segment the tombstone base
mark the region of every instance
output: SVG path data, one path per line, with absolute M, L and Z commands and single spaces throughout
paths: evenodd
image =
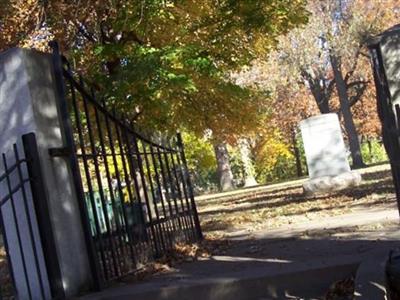
M 253 187 L 258 185 L 258 184 L 254 177 L 249 177 L 245 179 L 244 187 Z
M 336 176 L 325 176 L 311 179 L 303 183 L 303 190 L 305 194 L 310 195 L 318 193 L 323 193 L 335 191 L 343 189 L 348 187 L 360 185 L 362 179 L 360 173 L 356 171 L 351 171 L 340 174 Z

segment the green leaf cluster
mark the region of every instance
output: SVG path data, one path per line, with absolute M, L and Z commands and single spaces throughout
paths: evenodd
M 264 123 L 268 105 L 268 95 L 237 86 L 230 78 L 230 74 L 258 57 L 264 55 L 277 44 L 277 37 L 306 22 L 308 17 L 305 0 L 235 1 L 231 0 L 213 1 L 176 0 L 162 1 L 98 1 L 88 0 L 86 3 L 63 1 L 48 6 L 52 11 L 46 24 L 62 39 L 64 48 L 80 67 L 97 85 L 108 103 L 134 120 L 139 127 L 160 130 L 172 130 L 184 128 L 201 136 L 205 130 L 211 130 L 217 139 L 228 140 L 249 130 L 255 130 Z M 81 13 L 71 14 L 73 10 Z

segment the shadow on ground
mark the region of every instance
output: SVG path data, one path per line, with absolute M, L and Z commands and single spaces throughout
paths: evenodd
M 351 283 L 360 262 L 378 256 L 386 255 L 388 251 L 399 247 L 400 233 L 390 170 L 385 170 L 363 174 L 364 182 L 358 187 L 341 191 L 331 195 L 322 195 L 315 197 L 304 197 L 300 186 L 278 188 L 273 190 L 258 192 L 250 190 L 246 194 L 214 199 L 206 199 L 199 202 L 200 217 L 206 238 L 192 255 L 184 255 L 177 261 L 172 261 L 171 268 L 167 273 L 159 273 L 137 284 L 127 281 L 122 285 L 85 299 L 120 299 L 163 300 L 167 299 L 194 300 L 226 300 L 230 299 L 251 300 L 282 299 L 353 299 L 351 285 L 347 285 L 347 289 L 332 289 L 332 283 Z M 261 231 L 256 231 L 258 225 L 264 226 Z M 367 295 L 362 295 L 361 299 L 369 299 Z M 219 229 L 223 234 L 213 234 Z
M 352 290 L 332 289 L 333 283 L 354 277 L 358 266 L 360 262 L 377 254 L 387 253 L 389 249 L 398 248 L 399 229 L 397 224 L 389 224 L 384 231 L 372 229 L 368 227 L 360 228 L 356 232 L 351 228 L 337 228 L 328 232 L 324 229 L 311 231 L 304 235 L 287 238 L 271 237 L 253 240 L 249 239 L 241 240 L 223 240 L 207 241 L 214 250 L 213 256 L 200 258 L 193 262 L 176 264 L 173 271 L 165 274 L 159 274 L 140 284 L 123 286 L 107 292 L 111 297 L 103 297 L 99 299 L 129 299 L 134 296 L 144 300 L 150 299 L 155 300 L 163 299 L 198 300 L 202 299 L 217 300 L 239 299 L 245 300 L 286 299 L 352 299 Z M 369 299 L 366 294 L 363 299 Z

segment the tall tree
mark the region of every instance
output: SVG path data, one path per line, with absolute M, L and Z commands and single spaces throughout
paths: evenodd
M 365 23 L 365 18 L 358 12 L 361 10 L 363 14 L 380 14 L 376 7 L 369 7 L 360 1 L 337 0 L 333 1 L 318 2 L 315 8 L 319 15 L 324 15 L 329 20 L 321 34 L 321 38 L 322 46 L 326 51 L 332 71 L 340 106 L 340 113 L 343 118 L 344 127 L 346 131 L 353 163 L 353 166 L 360 167 L 364 165 L 358 136 L 350 107 L 360 100 L 369 83 L 368 81 L 364 80 L 362 75 L 354 74 L 366 44 L 367 39 L 373 34 L 375 34 L 374 29 L 381 20 L 369 23 Z M 351 100 L 349 94 L 355 91 Z
M 355 109 L 368 90 L 371 84 L 369 76 L 370 71 L 365 68 L 365 62 L 367 54 L 365 43 L 370 36 L 375 34 L 396 21 L 399 10 L 399 2 L 394 0 L 381 1 L 345 0 L 331 0 L 327 1 L 316 0 L 309 1 L 308 9 L 311 13 L 308 24 L 300 28 L 293 29 L 289 34 L 280 38 L 278 50 L 271 53 L 262 73 L 267 74 L 271 81 L 281 86 L 286 81 L 290 83 L 286 86 L 291 90 L 298 89 L 301 84 L 309 90 L 320 113 L 337 112 L 342 119 L 349 144 L 353 161 L 353 165 L 357 167 L 363 165 L 356 126 L 354 119 Z
M 252 135 L 255 146 L 253 152 L 259 155 L 264 155 L 264 151 L 260 151 L 260 149 L 269 149 L 262 145 L 266 143 L 270 143 L 271 139 L 280 138 L 275 143 L 284 143 L 291 152 L 296 162 L 297 176 L 303 176 L 303 170 L 301 164 L 300 151 L 298 148 L 298 124 L 302 120 L 318 113 L 318 108 L 315 101 L 310 101 L 312 96 L 309 90 L 305 89 L 303 84 L 294 80 L 286 74 L 287 69 L 283 68 L 274 59 L 278 52 L 272 52 L 269 60 L 260 60 L 253 62 L 252 66 L 239 73 L 234 74 L 233 77 L 239 85 L 252 87 L 254 89 L 262 89 L 268 91 L 271 100 L 269 113 L 264 128 L 258 131 L 258 135 Z M 262 158 L 256 157 L 257 161 L 262 161 Z M 274 129 L 271 134 L 271 128 Z M 272 147 L 270 149 L 278 149 Z
M 78 1 L 2 0 L 0 15 L 0 27 L 4 35 L 0 40 L 0 49 L 18 45 L 44 47 L 46 39 L 55 38 L 61 43 L 63 51 L 75 62 L 79 69 L 95 82 L 108 104 L 123 112 L 141 128 L 161 130 L 174 130 L 180 126 L 201 136 L 205 130 L 212 130 L 216 145 L 221 145 L 248 130 L 257 128 L 266 105 L 262 98 L 237 86 L 229 81 L 228 72 L 247 63 L 259 55 L 264 55 L 275 46 L 279 35 L 306 21 L 305 0 L 239 1 L 228 0 L 218 1 L 209 0 L 203 1 L 186 0 L 104 1 L 92 0 Z

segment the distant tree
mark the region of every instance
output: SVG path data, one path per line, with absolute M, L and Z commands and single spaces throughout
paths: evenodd
M 300 151 L 298 148 L 298 126 L 300 121 L 318 113 L 318 108 L 314 101 L 312 101 L 312 96 L 302 83 L 295 81 L 285 73 L 287 70 L 277 63 L 276 56 L 280 53 L 276 51 L 269 54 L 269 60 L 260 60 L 253 62 L 253 65 L 242 72 L 234 74 L 233 76 L 238 84 L 244 86 L 249 86 L 255 89 L 262 89 L 268 91 L 270 97 L 268 118 L 266 120 L 264 128 L 260 130 L 258 135 L 253 135 L 252 141 L 254 154 L 260 156 L 268 155 L 265 150 L 272 149 L 276 156 L 283 152 L 285 157 L 290 157 L 295 159 L 297 176 L 303 176 L 303 171 L 301 164 Z M 266 147 L 265 143 L 271 143 L 276 137 L 280 141 L 274 141 L 274 146 Z M 255 157 L 258 162 L 266 160 L 261 157 Z M 292 155 L 288 156 L 286 151 L 290 151 Z M 282 145 L 286 145 L 287 149 L 283 147 Z M 275 150 L 280 148 L 280 152 Z M 267 160 L 270 162 L 275 160 Z
M 311 12 L 307 25 L 292 30 L 286 35 L 279 38 L 279 46 L 277 50 L 270 54 L 257 76 L 261 83 L 269 89 L 271 85 L 286 86 L 288 90 L 298 90 L 301 85 L 309 90 L 320 113 L 337 112 L 342 119 L 349 144 L 354 167 L 358 167 L 363 165 L 356 125 L 359 125 L 359 130 L 375 130 L 377 122 L 375 109 L 371 103 L 371 88 L 370 70 L 366 48 L 366 42 L 369 37 L 376 34 L 397 21 L 399 12 L 399 2 L 394 0 L 375 1 L 351 0 L 314 0 L 309 2 L 307 9 Z M 362 120 L 362 116 L 369 116 L 373 126 L 369 126 L 368 121 Z M 367 105 L 362 105 L 361 100 L 368 97 Z M 298 110 L 298 116 L 305 116 L 302 110 Z M 268 78 L 272 83 L 264 84 Z

